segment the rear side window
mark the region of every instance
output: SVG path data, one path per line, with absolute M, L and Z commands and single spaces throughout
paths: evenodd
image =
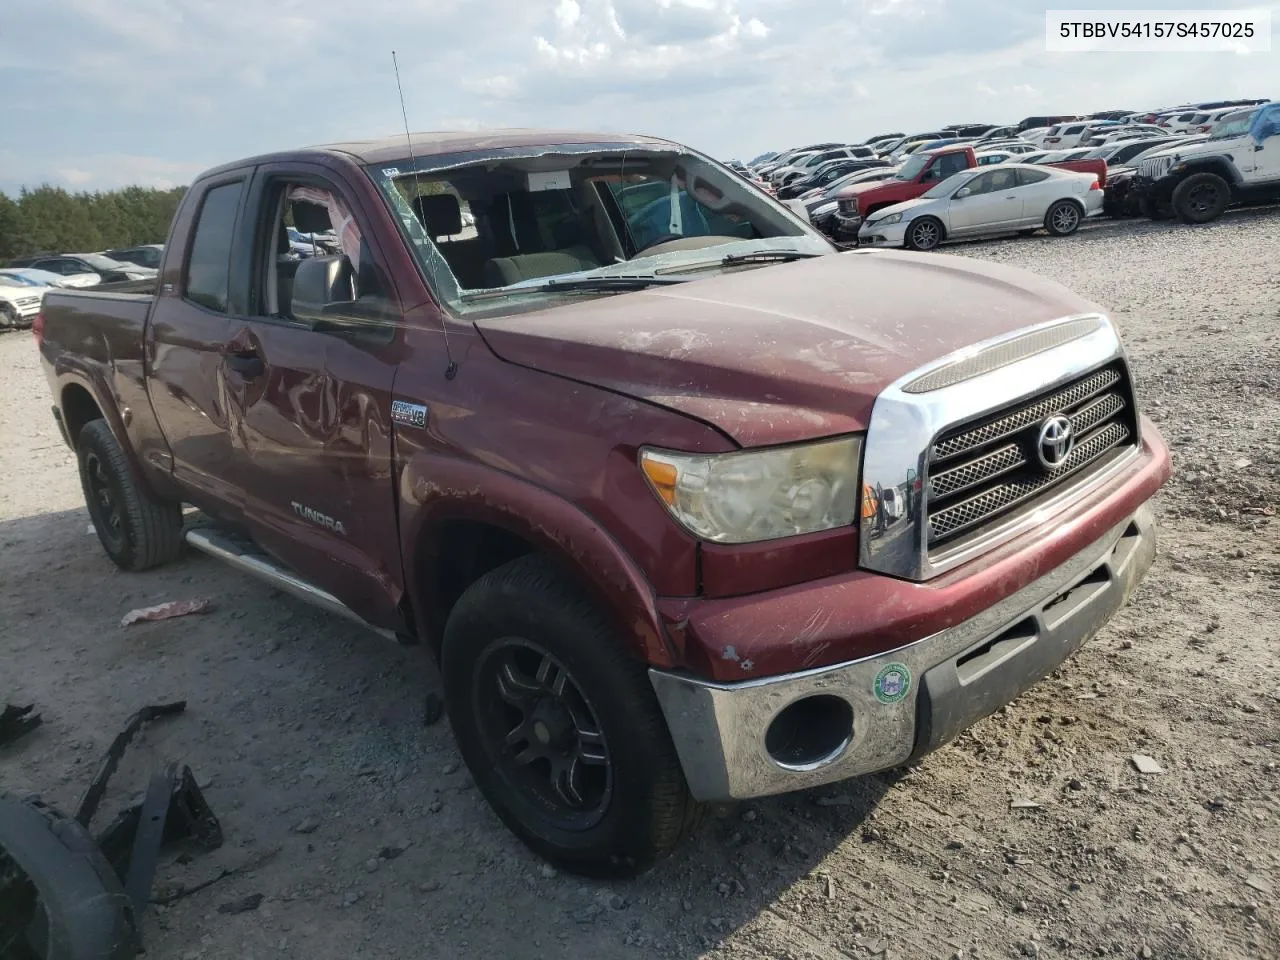
M 243 188 L 243 182 L 237 181 L 212 188 L 204 197 L 197 220 L 186 271 L 185 291 L 187 299 L 210 310 L 226 313 L 228 302 L 230 256 L 236 216 Z
M 1016 170 L 1018 181 L 1018 186 L 1028 186 L 1033 184 L 1042 182 L 1049 178 L 1049 173 L 1042 170 L 1038 170 L 1027 167 L 1020 167 Z

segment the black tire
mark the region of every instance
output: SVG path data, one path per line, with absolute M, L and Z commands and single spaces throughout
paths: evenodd
M 177 559 L 182 549 L 182 516 L 180 504 L 161 500 L 136 484 L 124 453 L 105 420 L 95 419 L 82 428 L 76 441 L 82 487 L 94 528 L 105 551 L 116 565 L 127 571 L 143 571 Z
M 1230 203 L 1231 192 L 1229 184 L 1217 174 L 1204 172 L 1192 174 L 1181 181 L 1174 190 L 1171 198 L 1174 212 L 1183 223 L 1194 224 L 1207 223 L 1220 217 Z
M 0 329 L 17 329 L 20 325 L 20 318 L 15 308 L 10 303 L 0 303 Z
M 1046 213 L 1044 224 L 1045 229 L 1053 236 L 1069 236 L 1077 231 L 1084 216 L 1082 208 L 1075 202 L 1068 200 L 1062 200 L 1053 204 Z
M 942 242 L 944 231 L 942 223 L 934 217 L 926 216 L 914 220 L 909 224 L 905 233 L 904 244 L 908 249 L 925 252 L 935 249 Z
M 585 595 L 546 558 L 530 554 L 490 571 L 467 589 L 452 610 L 445 628 L 441 665 L 447 713 L 463 757 L 480 790 L 503 822 L 536 853 L 570 871 L 590 876 L 633 877 L 672 852 L 694 829 L 700 808 L 691 796 L 644 665 L 628 656 L 611 623 Z M 577 758 L 569 760 L 568 787 L 583 804 L 577 807 L 563 798 L 563 784 L 550 757 L 528 754 L 563 749 Z M 579 715 L 584 713 L 599 735 L 592 766 L 579 766 L 578 787 L 572 787 L 577 759 L 587 763 Z M 550 719 L 538 730 L 537 710 L 557 710 L 572 699 L 569 727 Z M 550 659 L 550 685 L 536 688 L 529 684 L 547 683 L 542 666 Z M 513 706 L 509 691 L 520 690 L 524 707 Z M 536 665 L 536 673 L 518 660 L 526 656 Z M 501 729 L 515 723 L 504 737 Z

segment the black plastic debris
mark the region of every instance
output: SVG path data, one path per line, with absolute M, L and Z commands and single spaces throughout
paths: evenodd
M 146 722 L 185 710 L 185 701 L 143 708 L 133 715 L 108 750 L 72 818 L 35 797 L 20 798 L 0 793 L 0 960 L 127 960 L 142 951 L 140 920 L 149 901 L 161 848 L 184 839 L 210 850 L 222 845 L 222 829 L 199 789 L 189 766 L 168 762 L 153 774 L 142 798 L 120 812 L 96 839 L 88 830 L 127 745 Z M 25 719 L 31 708 L 20 708 L 19 722 Z
M 0 746 L 13 742 L 41 725 L 42 721 L 41 715 L 32 713 L 33 705 L 22 707 L 6 704 L 0 714 Z

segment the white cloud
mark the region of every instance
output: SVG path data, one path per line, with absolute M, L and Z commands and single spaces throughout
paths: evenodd
M 398 52 L 409 122 L 416 129 L 519 125 L 644 132 L 671 137 L 728 158 L 814 140 L 857 139 L 885 130 L 931 129 L 950 121 L 1010 122 L 1037 113 L 1144 107 L 1191 99 L 1263 95 L 1280 88 L 1280 59 L 1228 54 L 1045 54 L 1043 4 L 998 4 L 982 0 L 594 0 L 359 0 L 200 0 L 5 0 L 5 37 L 0 49 L 5 138 L 0 146 L 0 190 L 46 180 L 95 188 L 121 183 L 182 183 L 204 166 L 273 149 L 398 132 L 403 123 L 389 56 L 393 45 Z M 1231 6 L 1237 0 L 1198 0 L 1202 6 Z

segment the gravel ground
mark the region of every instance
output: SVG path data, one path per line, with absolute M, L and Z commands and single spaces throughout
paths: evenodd
M 125 798 L 165 756 L 191 763 L 228 835 L 224 849 L 181 863 L 169 854 L 159 868 L 160 893 L 239 867 L 234 875 L 148 915 L 149 955 L 159 958 L 591 957 L 596 958 L 1059 957 L 1264 958 L 1280 956 L 1279 675 L 1275 644 L 1280 601 L 1280 343 L 1280 217 L 1275 210 L 1238 213 L 1201 229 L 1159 224 L 1096 225 L 1067 240 L 1044 238 L 953 246 L 943 253 L 1011 262 L 1058 279 L 1114 310 L 1128 340 L 1142 397 L 1174 448 L 1177 476 L 1158 500 L 1163 549 L 1149 578 L 1117 618 L 1060 672 L 917 767 L 799 795 L 715 810 L 688 849 L 637 881 L 609 885 L 558 874 L 531 855 L 496 821 L 461 767 L 446 724 L 424 726 L 421 705 L 434 676 L 417 651 L 396 648 L 196 555 L 144 576 L 117 573 L 87 531 L 73 459 L 57 438 L 29 333 L 0 336 L 0 575 L 0 699 L 39 705 L 46 726 L 0 753 L 0 783 L 72 807 L 119 724 L 141 704 L 186 697 L 188 713 L 151 726 L 117 776 L 111 803 Z M 212 597 L 208 614 L 121 629 L 118 620 L 128 609 L 179 597 Z M 217 908 L 258 893 L 258 908 L 231 915 Z M 1151 756 L 1163 772 L 1138 774 L 1131 755 Z

